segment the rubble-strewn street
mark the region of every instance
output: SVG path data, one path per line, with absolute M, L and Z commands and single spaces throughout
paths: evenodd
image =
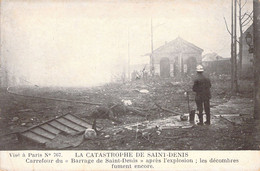
M 192 80 L 183 80 L 183 82 L 178 82 L 172 79 L 163 79 L 157 78 L 145 80 L 138 80 L 121 84 L 117 83 L 109 84 L 95 88 L 53 88 L 31 87 L 24 88 L 10 87 L 8 91 L 15 94 L 8 93 L 6 89 L 1 89 L 0 98 L 1 111 L 0 118 L 0 150 L 7 150 L 34 149 L 80 149 L 85 150 L 89 149 L 94 150 L 251 150 L 260 149 L 260 138 L 258 133 L 260 128 L 259 123 L 253 119 L 252 83 L 249 81 L 241 81 L 240 88 L 241 92 L 235 96 L 231 96 L 229 89 L 229 78 L 215 77 L 211 77 L 212 81 L 211 117 L 212 125 L 196 126 L 197 116 L 195 118 L 195 124 L 188 122 L 189 110 L 195 109 L 194 94 L 191 90 Z M 14 133 L 22 131 L 64 114 L 70 113 L 79 117 L 91 123 L 93 119 L 89 116 L 96 109 L 97 105 L 89 104 L 84 104 L 84 102 L 100 104 L 104 106 L 110 107 L 114 104 L 118 104 L 113 109 L 114 116 L 120 123 L 107 119 L 97 119 L 97 126 L 102 129 L 96 138 L 84 140 L 82 134 L 71 136 L 60 136 L 51 142 L 45 145 L 34 144 L 30 141 L 20 142 Z M 189 106 L 187 95 L 185 97 L 185 92 L 189 92 Z M 59 142 L 67 142 L 67 144 L 59 145 Z M 182 121 L 179 114 L 183 114 L 184 118 Z
M 0 16 L 1 20 L 0 39 L 0 170 L 144 170 L 260 170 L 260 45 L 260 0 L 148 0 L 134 1 L 130 0 L 118 1 L 105 0 L 97 1 L 27 1 L 3 0 L 0 4 Z

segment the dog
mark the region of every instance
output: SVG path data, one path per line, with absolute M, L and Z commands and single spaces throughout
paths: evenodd
M 108 119 L 118 123 L 120 123 L 122 122 L 114 118 L 115 117 L 113 112 L 112 109 L 116 106 L 118 105 L 113 105 L 112 107 L 100 106 L 95 109 L 90 116 L 93 120 L 92 129 L 93 129 L 97 132 L 99 132 L 96 127 L 96 120 L 99 119 Z
M 117 118 L 122 115 L 125 115 L 127 111 L 126 106 L 124 104 L 120 103 L 116 104 L 112 103 L 108 105 L 111 107 L 109 107 L 113 113 L 114 118 Z

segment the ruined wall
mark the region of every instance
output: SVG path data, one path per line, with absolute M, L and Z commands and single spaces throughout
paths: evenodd
M 230 59 L 225 60 L 211 61 L 205 61 L 202 63 L 204 67 L 207 72 L 213 74 L 213 73 L 216 74 L 225 74 L 230 75 L 231 73 L 231 64 Z

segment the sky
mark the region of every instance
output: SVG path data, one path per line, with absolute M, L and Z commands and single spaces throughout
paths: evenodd
M 142 0 L 138 1 L 130 0 L 107 1 L 109 0 L 87 1 L 67 1 L 63 0 L 53 1 L 45 1 L 41 0 L 31 1 L 27 0 L 21 1 L 16 0 L 6 1 L 1 1 L 1 55 L 2 63 L 7 63 L 4 67 L 8 68 L 9 73 L 18 78 L 20 77 L 40 86 L 94 86 L 109 82 L 113 73 L 120 73 L 129 60 L 131 65 L 149 62 L 149 57 L 144 55 L 151 52 L 151 24 L 153 28 L 153 47 L 155 49 L 176 38 L 179 36 L 205 50 L 203 54 L 211 52 L 215 52 L 224 57 L 230 57 L 230 37 L 225 25 L 223 17 L 230 23 L 230 0 L 163 0 L 155 1 Z M 252 0 L 248 0 L 242 12 L 252 11 Z

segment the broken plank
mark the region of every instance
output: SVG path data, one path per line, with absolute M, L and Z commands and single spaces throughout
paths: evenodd
M 144 109 L 137 107 L 134 108 L 140 111 L 149 111 L 159 109 L 156 107 L 157 108 L 152 108 Z
M 54 120 L 55 121 L 53 121 L 49 123 L 47 123 L 54 127 L 58 128 L 60 130 L 69 134 L 74 134 L 78 131 L 76 131 L 68 127 L 63 124 L 61 124 L 58 122 Z
M 155 103 L 155 105 L 159 108 L 163 110 L 174 114 L 175 115 L 183 115 L 180 113 L 166 108 L 161 107 L 159 104 Z
M 49 141 L 51 139 L 45 138 L 35 133 L 28 131 L 21 134 L 21 135 L 33 141 L 38 143 L 43 144 Z
M 87 127 L 80 125 L 82 124 L 77 123 L 77 121 L 71 119 L 65 118 L 67 117 L 62 117 L 62 119 L 64 119 L 77 125 L 77 127 L 79 127 L 81 129 L 86 129 Z
M 38 125 L 33 126 L 28 129 L 34 129 L 32 128 L 38 127 L 42 125 L 44 125 L 57 119 L 58 118 L 63 117 L 63 116 L 68 114 L 63 114 L 63 115 L 57 116 L 57 117 L 46 121 Z M 23 131 L 20 133 L 27 131 L 27 130 Z M 61 131 L 63 131 L 62 128 Z
M 77 120 L 77 123 L 78 121 L 82 126 L 86 127 L 84 126 L 90 127 L 88 126 L 92 127 L 92 124 L 85 120 L 84 120 L 81 118 L 75 115 L 69 114 L 68 114 L 63 117 L 69 118 L 73 118 L 73 120 Z M 82 122 L 79 122 L 80 120 Z M 88 124 L 90 125 L 87 125 Z
M 39 134 L 47 138 L 52 139 L 57 135 L 48 132 L 44 130 L 39 127 L 36 128 L 30 130 L 30 131 L 35 133 L 38 134 Z
M 132 107 L 126 106 L 126 108 L 127 110 L 132 112 L 136 114 L 141 116 L 146 117 L 147 115 L 142 113 L 142 112 Z
M 68 125 L 62 121 L 58 120 L 61 118 L 55 120 L 55 121 L 62 125 L 66 126 L 68 128 L 77 132 L 79 131 L 73 127 L 74 126 Z
M 85 128 L 77 124 L 76 124 L 73 122 L 65 118 L 60 118 L 56 120 L 64 124 L 69 127 L 74 129 L 76 131 L 80 131 L 85 130 Z
M 220 115 L 219 117 L 229 122 L 233 125 L 236 125 L 236 123 Z
M 58 134 L 62 131 L 48 124 L 43 124 L 45 125 L 42 125 L 39 127 L 45 130 L 49 130 L 48 131 L 53 133 L 57 135 Z
M 85 126 L 85 129 L 93 127 L 91 126 L 92 125 L 88 123 L 83 120 L 78 118 L 73 115 L 65 115 L 64 118 L 68 119 L 78 124 L 79 125 L 83 126 L 84 128 Z

